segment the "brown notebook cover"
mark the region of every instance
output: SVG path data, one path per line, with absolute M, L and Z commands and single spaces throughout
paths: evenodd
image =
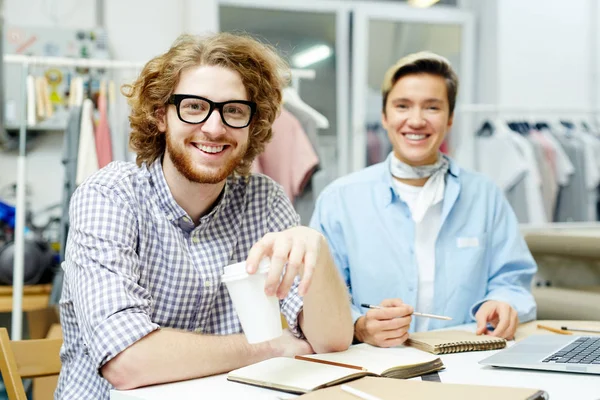
M 483 335 L 477 335 L 471 332 L 456 330 L 448 330 L 446 331 L 437 331 L 421 332 L 410 334 L 409 338 L 405 344 L 433 354 L 442 354 L 462 352 L 502 349 L 506 346 L 506 339 Z
M 413 380 L 403 380 L 366 377 L 346 384 L 344 384 L 353 388 L 382 400 L 415 399 L 473 400 L 544 400 L 549 398 L 548 394 L 543 390 L 523 388 L 501 387 L 458 384 L 451 384 Z M 356 400 L 359 398 L 354 395 L 343 391 L 339 385 L 302 395 L 297 399 L 316 400 Z
M 232 371 L 228 375 L 227 380 L 294 393 L 300 394 L 367 376 L 385 377 L 405 379 L 444 369 L 443 362 L 437 357 L 411 348 L 403 347 L 384 349 L 371 346 L 367 344 L 360 344 L 342 352 L 313 355 L 307 357 L 366 368 L 365 371 L 310 361 L 281 357 L 270 359 Z

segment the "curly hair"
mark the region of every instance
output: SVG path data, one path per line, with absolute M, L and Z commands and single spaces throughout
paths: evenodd
M 241 162 L 236 168 L 237 173 L 247 175 L 255 157 L 263 151 L 266 144 L 272 137 L 272 125 L 280 110 L 282 99 L 282 90 L 289 82 L 290 70 L 288 64 L 280 57 L 272 46 L 261 43 L 247 35 L 224 33 L 200 37 L 186 34 L 179 36 L 167 52 L 152 59 L 144 67 L 138 78 L 131 84 L 123 85 L 121 91 L 125 95 L 132 110 L 129 119 L 132 130 L 129 141 L 130 147 L 137 153 L 136 162 L 139 167 L 142 163 L 151 164 L 165 152 L 166 142 L 165 136 L 158 128 L 158 118 L 165 109 L 169 98 L 178 84 L 181 72 L 187 68 L 205 65 L 210 66 L 221 66 L 235 71 L 240 75 L 250 101 L 257 102 L 257 110 L 249 128 L 250 133 L 248 149 Z

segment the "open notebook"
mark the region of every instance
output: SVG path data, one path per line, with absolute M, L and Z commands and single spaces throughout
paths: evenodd
M 456 330 L 448 330 L 446 331 L 436 331 L 420 332 L 411 334 L 405 344 L 434 354 L 444 354 L 470 351 L 491 350 L 500 349 L 506 347 L 506 339 L 483 335 L 477 335 L 471 332 Z
M 349 386 L 377 399 L 386 400 L 409 399 L 433 399 L 456 400 L 541 400 L 548 399 L 548 395 L 545 391 L 536 389 L 456 384 L 430 382 L 414 380 L 402 380 L 366 377 L 347 384 Z M 343 391 L 339 385 L 300 396 L 299 400 L 337 400 L 360 399 Z
M 312 359 L 346 364 L 361 367 L 366 370 L 350 368 L 304 360 L 280 357 L 267 360 L 232 371 L 228 375 L 228 380 L 299 394 L 334 385 L 366 376 L 378 376 L 394 378 L 409 378 L 440 370 L 444 368 L 440 359 L 434 356 L 412 348 L 402 347 L 384 349 L 371 346 L 367 344 L 360 344 L 342 352 L 306 356 Z

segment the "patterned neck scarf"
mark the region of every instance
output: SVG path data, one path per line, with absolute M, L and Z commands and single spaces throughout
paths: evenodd
M 416 179 L 429 178 L 419 193 L 417 202 L 412 216 L 414 221 L 418 223 L 421 222 L 427 211 L 430 207 L 440 202 L 443 198 L 445 186 L 445 176 L 449 168 L 449 160 L 439 152 L 438 159 L 434 164 L 421 166 L 412 166 L 405 163 L 400 160 L 394 155 L 391 157 L 390 170 L 393 177 L 401 179 Z

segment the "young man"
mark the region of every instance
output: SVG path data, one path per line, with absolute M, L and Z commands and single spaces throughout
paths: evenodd
M 285 64 L 272 49 L 244 36 L 219 34 L 201 39 L 185 35 L 179 38 L 168 52 L 149 61 L 138 79 L 124 90 L 132 108 L 130 145 L 137 152 L 137 164 L 112 163 L 82 184 L 74 194 L 70 207 L 70 232 L 64 266 L 65 280 L 60 307 L 65 342 L 61 353 L 62 367 L 56 397 L 68 399 L 108 399 L 110 388 L 123 389 L 217 374 L 272 357 L 343 350 L 352 342 L 352 322 L 347 293 L 321 233 L 299 225 L 299 218 L 280 186 L 264 176 L 247 175 L 251 164 L 270 138 L 272 124 L 280 108 Z M 277 295 L 291 331 L 271 342 L 248 345 L 225 286 L 219 281 L 225 265 L 246 260 L 249 273 L 254 273 L 263 255 L 272 259 L 264 292 Z
M 518 321 L 535 319 L 536 306 L 529 289 L 536 265 L 520 233 L 515 216 L 500 190 L 486 177 L 464 170 L 438 151 L 452 123 L 459 80 L 446 59 L 431 53 L 418 53 L 403 58 L 388 70 L 384 79 L 382 121 L 394 149 L 386 161 L 340 179 L 324 190 L 317 202 L 311 226 L 322 231 L 329 243 L 336 263 L 352 295 L 355 339 L 382 347 L 397 346 L 407 339 L 409 331 L 434 329 L 476 321 L 478 334 L 487 333 L 506 338 L 513 337 Z M 452 322 L 410 316 L 415 311 L 451 316 Z M 363 309 L 362 303 L 381 305 L 381 309 Z M 488 332 L 488 324 L 496 328 Z

